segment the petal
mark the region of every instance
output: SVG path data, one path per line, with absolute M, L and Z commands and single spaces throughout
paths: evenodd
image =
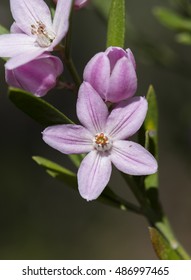
M 102 192 L 108 183 L 111 175 L 112 168 L 110 158 L 101 154 L 96 151 L 92 151 L 84 158 L 81 164 L 77 174 L 78 178 L 78 183 L 80 195 L 88 201 L 96 199 Z
M 20 29 L 18 25 L 17 25 L 15 21 L 11 26 L 10 31 L 10 33 L 19 33 L 23 34 L 24 33 L 22 29 Z
M 56 34 L 56 38 L 54 40 L 52 44 L 52 46 L 56 46 L 63 38 L 66 34 L 68 30 L 69 22 L 69 18 L 71 9 L 73 2 L 72 0 L 58 0 L 57 2 L 56 9 L 53 21 L 53 29 Z
M 77 114 L 80 121 L 84 126 L 94 134 L 98 133 L 103 131 L 108 115 L 108 111 L 107 107 L 99 95 L 92 87 L 89 83 L 85 82 L 83 82 L 79 90 L 77 104 Z
M 148 106 L 147 100 L 143 97 L 134 97 L 127 100 L 120 102 L 111 112 L 108 118 L 105 132 L 109 135 L 114 139 L 125 139 L 133 135 L 141 126 L 145 118 Z
M 47 128 L 42 132 L 43 136 L 43 140 L 49 145 L 55 149 L 65 154 L 75 154 L 86 153 L 92 150 L 93 149 L 92 140 L 92 135 L 84 127 L 77 125 L 54 125 L 56 126 L 51 126 Z
M 118 60 L 124 57 L 127 57 L 127 52 L 121 48 L 119 47 L 108 47 L 105 52 L 105 53 L 108 57 L 110 62 L 111 72 L 112 72 L 114 67 Z
M 124 58 L 119 59 L 115 65 L 111 74 L 109 87 L 108 92 L 107 100 L 111 102 L 118 102 L 133 96 L 135 93 L 137 89 L 137 78 L 135 70 L 133 65 L 131 61 L 126 57 L 122 57 Z
M 84 72 L 83 76 L 84 80 L 91 84 L 91 85 L 100 95 L 103 99 L 104 99 L 108 98 L 106 97 L 109 85 L 110 71 L 110 63 L 108 58 L 106 54 L 102 52 L 97 54 L 87 63 L 87 64 L 84 70 Z
M 31 61 L 23 65 L 12 70 L 7 70 L 5 66 L 5 74 L 7 83 L 11 86 L 21 88 L 34 94 L 37 96 L 43 96 L 51 89 L 56 85 L 57 77 L 61 74 L 63 70 L 63 66 L 62 62 L 58 57 L 47 54 L 42 54 L 42 55 Z
M 130 48 L 126 49 L 128 59 L 130 59 L 130 61 L 131 61 L 133 65 L 135 70 L 136 70 L 136 62 L 133 54 L 131 50 L 129 49 Z
M 27 51 L 31 51 L 35 49 L 34 43 L 35 39 L 25 34 L 5 34 L 0 36 L 0 57 L 10 57 L 22 54 Z
M 52 24 L 50 9 L 49 8 L 43 0 L 34 0 L 30 1 L 26 0 L 10 0 L 11 11 L 14 19 L 19 27 L 21 29 L 27 34 L 32 36 L 31 33 L 31 25 L 36 23 L 37 22 L 41 21 L 42 22 L 47 26 L 45 27 L 51 28 Z
M 110 157 L 113 164 L 121 171 L 127 174 L 132 175 L 147 175 L 152 174 L 156 172 L 158 167 L 157 162 L 151 153 L 150 153 L 144 148 L 140 145 L 131 141 L 118 140 L 113 143 L 112 151 Z
M 42 54 L 45 50 L 41 49 L 43 48 L 36 48 L 38 47 L 31 49 L 31 51 L 29 51 L 25 52 L 11 58 L 11 60 L 10 58 L 6 64 L 6 68 L 9 70 L 16 68 L 31 61 Z

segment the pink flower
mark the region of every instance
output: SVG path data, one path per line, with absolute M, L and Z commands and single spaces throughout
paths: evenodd
M 6 64 L 6 69 L 13 69 L 25 64 L 34 59 L 43 53 L 53 51 L 54 47 L 61 41 L 66 34 L 68 29 L 70 11 L 72 3 L 72 0 L 58 0 L 56 8 L 55 15 L 53 21 L 52 20 L 50 11 L 46 3 L 42 0 L 34 0 L 30 1 L 26 0 L 10 0 L 11 11 L 14 19 L 15 20 L 13 29 L 15 34 L 5 34 L 0 36 L 0 57 L 11 57 Z M 15 33 L 17 29 L 17 33 Z
M 105 101 L 118 102 L 126 99 L 133 96 L 135 94 L 137 87 L 137 78 L 135 70 L 136 66 L 134 57 L 130 49 L 124 50 L 118 47 L 109 47 L 105 52 L 101 52 L 95 55 L 88 63 L 85 68 L 84 73 L 84 80 L 90 83 L 92 86 L 100 95 Z
M 122 172 L 133 175 L 143 175 L 155 173 L 157 170 L 157 163 L 153 156 L 144 148 L 140 145 L 126 139 L 133 135 L 139 129 L 143 122 L 147 111 L 147 102 L 145 98 L 141 97 L 135 97 L 121 102 L 109 113 L 107 106 L 96 91 L 92 87 L 89 83 L 83 82 L 80 88 L 77 104 L 77 114 L 82 125 L 57 125 L 46 128 L 43 132 L 43 139 L 47 144 L 61 152 L 67 154 L 75 154 L 88 153 L 81 163 L 77 174 L 79 190 L 81 196 L 89 201 L 97 198 L 108 184 L 111 175 L 112 167 L 112 163 Z
M 43 96 L 51 89 L 56 85 L 56 81 L 58 76 L 63 72 L 63 65 L 61 61 L 58 57 L 50 55 L 49 53 L 45 53 L 31 61 L 14 69 L 10 70 L 5 67 L 5 74 L 7 83 L 11 86 L 23 89 L 32 93 L 37 96 Z

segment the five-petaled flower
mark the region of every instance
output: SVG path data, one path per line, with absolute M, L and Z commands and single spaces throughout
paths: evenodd
M 11 28 L 11 34 L 5 34 L 0 36 L 0 57 L 8 57 L 10 58 L 6 64 L 6 69 L 13 69 L 22 65 L 34 59 L 43 53 L 53 51 L 54 47 L 61 41 L 66 34 L 68 29 L 69 23 L 69 18 L 71 7 L 73 0 L 58 0 L 54 17 L 52 22 L 51 14 L 50 10 L 46 3 L 42 0 L 34 0 L 30 1 L 26 0 L 10 0 L 11 11 L 15 21 Z
M 145 97 L 133 97 L 121 102 L 116 105 L 110 113 L 106 105 L 99 95 L 88 82 L 83 82 L 79 90 L 77 105 L 77 114 L 82 125 L 57 125 L 46 128 L 43 132 L 43 139 L 47 144 L 65 154 L 73 154 L 88 153 L 81 163 L 77 174 L 79 191 L 82 197 L 89 201 L 97 198 L 106 186 L 110 179 L 112 167 L 112 163 L 122 172 L 132 175 L 145 175 L 157 172 L 157 163 L 154 157 L 144 148 L 140 145 L 127 139 L 138 131 L 144 120 L 146 115 L 148 105 Z

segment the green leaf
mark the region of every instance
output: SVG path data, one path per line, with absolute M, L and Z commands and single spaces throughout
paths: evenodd
M 125 29 L 126 21 L 125 16 L 126 18 L 125 9 L 125 0 L 113 0 L 111 6 L 109 14 L 108 28 L 107 35 L 107 47 L 112 46 L 124 47 L 125 35 Z
M 191 20 L 188 19 L 183 17 L 167 8 L 158 7 L 153 10 L 154 14 L 162 24 L 169 28 L 174 30 L 187 31 L 191 31 Z
M 1 36 L 3 34 L 8 34 L 9 32 L 4 26 L 0 25 L 0 32 Z
M 44 126 L 48 126 L 58 124 L 72 124 L 73 122 L 57 109 L 47 102 L 40 98 L 36 97 L 30 93 L 27 92 L 20 89 L 14 88 L 10 88 L 9 91 L 9 97 L 12 102 L 21 110 L 32 118 L 36 121 Z
M 157 158 L 158 156 L 158 109 L 156 95 L 153 87 L 151 86 L 150 85 L 146 98 L 148 102 L 148 110 L 144 123 L 144 129 L 147 135 L 146 135 L 149 139 L 148 147 L 151 153 Z
M 150 86 L 148 92 L 146 96 L 148 103 L 148 109 L 146 117 L 144 122 L 143 125 L 139 131 L 138 135 L 139 143 L 143 146 L 157 159 L 158 159 L 158 112 L 156 96 L 155 92 L 152 86 Z M 156 212 L 160 212 L 161 207 L 160 206 L 158 191 L 158 173 L 156 173 L 151 175 L 136 177 L 133 179 L 136 180 L 140 190 L 142 188 L 143 193 L 145 196 L 149 204 L 152 209 L 156 210 Z
M 156 96 L 154 89 L 152 86 L 150 86 L 146 97 L 148 102 L 148 109 L 146 117 L 142 127 L 141 128 L 138 134 L 139 143 L 152 153 L 155 158 L 158 159 L 158 112 Z M 158 174 L 156 173 L 151 175 L 145 176 L 144 183 L 146 189 L 148 189 L 151 187 L 157 187 L 158 185 Z
M 48 174 L 54 178 L 58 179 L 65 182 L 66 184 L 75 189 L 77 189 L 77 179 L 76 174 L 69 170 L 45 158 L 38 156 L 33 156 L 32 159 L 38 164 L 44 168 Z
M 167 241 L 161 234 L 158 230 L 152 227 L 150 227 L 149 230 L 151 241 L 154 249 L 159 259 L 166 260 L 179 260 L 183 259 L 178 253 L 176 250 L 176 244 L 174 244 L 175 249 L 172 248 L 173 244 L 170 245 Z
M 148 102 L 148 110 L 147 115 L 145 119 L 143 127 L 144 127 L 145 137 L 145 148 L 146 148 L 153 154 L 156 159 L 158 159 L 158 110 L 156 96 L 154 89 L 152 86 L 150 86 L 146 97 Z M 147 190 L 151 187 L 157 187 L 158 185 L 158 175 L 156 172 L 155 174 L 149 175 L 145 177 L 145 186 Z

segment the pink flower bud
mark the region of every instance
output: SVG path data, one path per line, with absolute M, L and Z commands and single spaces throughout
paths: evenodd
M 84 70 L 84 74 L 83 76 L 85 81 L 91 84 L 91 85 L 100 95 L 105 101 L 118 102 L 126 99 L 133 96 L 137 90 L 137 86 L 136 65 L 134 57 L 130 49 L 124 50 L 118 47 L 109 47 L 105 52 L 101 52 L 95 55 L 87 64 Z
M 11 70 L 5 68 L 5 76 L 7 83 L 11 86 L 23 89 L 32 93 L 36 96 L 41 97 L 47 94 L 48 91 L 53 88 L 56 84 L 57 77 L 63 72 L 63 65 L 61 61 L 58 57 L 50 55 L 49 53 L 45 53 L 33 60 L 19 67 L 15 68 Z

